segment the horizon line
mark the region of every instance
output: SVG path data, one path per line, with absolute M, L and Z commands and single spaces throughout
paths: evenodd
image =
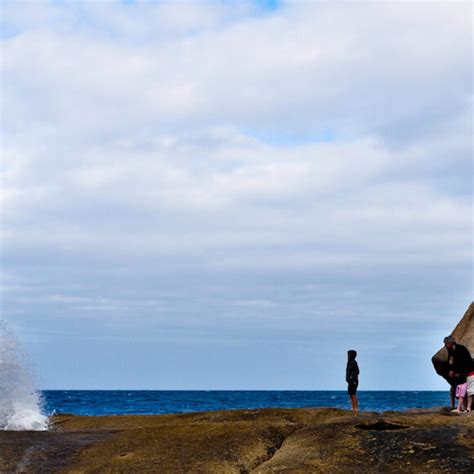
M 342 392 L 346 393 L 348 389 L 168 389 L 139 389 L 135 388 L 131 389 L 99 389 L 101 388 L 93 389 L 80 389 L 76 388 L 54 389 L 47 389 L 43 388 L 37 390 L 42 391 L 104 391 L 110 391 L 123 392 L 138 391 L 145 392 L 143 391 L 164 392 Z M 449 391 L 449 387 L 445 389 L 384 389 L 386 390 L 378 389 L 368 389 L 358 390 L 358 393 L 365 392 L 440 392 Z

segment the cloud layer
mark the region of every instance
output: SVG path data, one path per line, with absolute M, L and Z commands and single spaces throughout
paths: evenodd
M 365 324 L 375 324 L 379 314 L 363 287 L 382 292 L 395 306 L 395 315 L 403 317 L 407 298 L 412 300 L 409 314 L 423 325 L 428 300 L 439 297 L 440 288 L 446 288 L 444 310 L 462 311 L 472 288 L 472 99 L 471 4 L 394 3 L 284 3 L 271 10 L 254 3 L 58 3 L 10 4 L 3 6 L 2 75 L 2 244 L 6 287 L 3 305 L 20 330 L 38 334 L 40 325 L 29 319 L 39 304 L 44 314 L 43 329 L 59 325 L 57 311 L 70 313 L 68 321 L 91 317 L 99 329 L 109 315 L 126 322 L 129 307 L 143 334 L 151 327 L 163 327 L 179 320 L 176 337 L 197 342 L 210 338 L 216 343 L 239 326 L 234 308 L 256 320 L 255 332 L 261 335 L 276 319 L 280 332 L 267 334 L 270 341 L 297 327 L 294 338 L 304 339 L 304 331 L 323 327 L 323 315 L 348 312 L 336 299 L 347 290 L 343 279 L 349 272 L 359 319 L 365 306 L 371 316 Z M 186 305 L 142 306 L 155 298 L 140 275 L 163 282 L 163 274 L 184 282 L 201 273 L 210 279 L 203 290 L 191 284 Z M 297 323 L 298 303 L 290 290 L 293 278 L 305 285 L 330 281 L 322 294 L 313 294 L 311 323 Z M 254 275 L 286 275 L 279 283 L 286 298 L 275 303 Z M 210 310 L 198 316 L 191 309 L 196 301 L 211 309 L 216 273 L 224 296 L 216 312 L 232 315 L 221 320 Z M 374 282 L 388 283 L 387 274 L 409 279 L 403 291 L 391 293 Z M 342 327 L 351 328 L 353 341 L 367 342 L 347 320 L 326 333 L 337 335 Z M 208 321 L 222 330 L 198 336 L 192 328 Z M 427 281 L 423 297 L 410 290 L 414 278 Z M 241 275 L 251 275 L 257 291 L 252 291 Z M 29 301 L 31 285 L 45 286 Z M 127 289 L 135 291 L 135 298 L 116 297 Z M 115 274 L 123 275 L 122 282 L 109 283 Z M 89 289 L 78 290 L 86 274 Z M 446 279 L 433 284 L 433 273 Z M 385 308 L 385 322 L 393 317 Z M 235 295 L 233 277 L 239 281 Z

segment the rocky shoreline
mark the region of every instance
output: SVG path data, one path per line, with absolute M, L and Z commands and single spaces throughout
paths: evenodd
M 52 421 L 52 429 L 46 432 L 0 432 L 0 472 L 128 473 L 132 472 L 191 473 L 343 472 L 474 472 L 474 415 L 455 416 L 446 409 L 419 410 L 403 412 L 367 413 L 363 412 L 356 415 L 344 410 L 324 408 L 308 409 L 270 409 L 203 412 L 170 415 L 86 417 L 67 415 L 56 416 Z

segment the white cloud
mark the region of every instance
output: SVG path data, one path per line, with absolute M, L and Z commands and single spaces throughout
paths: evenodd
M 16 277 L 33 272 L 52 286 L 37 293 L 61 294 L 62 279 L 70 275 L 72 285 L 88 277 L 99 286 L 114 272 L 146 274 L 172 269 L 169 273 L 257 270 L 275 272 L 331 269 L 341 277 L 312 315 L 319 321 L 325 312 L 343 311 L 334 301 L 343 293 L 346 270 L 361 274 L 352 290 L 363 303 L 374 297 L 359 290 L 372 268 L 388 276 L 396 266 L 426 282 L 435 273 L 464 285 L 465 276 L 449 269 L 466 267 L 472 256 L 472 149 L 471 6 L 466 3 L 382 3 L 314 2 L 289 3 L 270 13 L 243 2 L 141 3 L 135 6 L 116 3 L 8 3 L 4 6 L 5 36 L 2 43 L 2 245 L 8 272 Z M 84 312 L 115 312 L 116 298 L 94 294 L 79 294 Z M 274 295 L 228 295 L 230 301 L 247 301 L 248 319 Z M 200 324 L 187 313 L 186 307 L 180 316 L 190 324 Z M 435 286 L 426 290 L 434 301 L 440 297 Z M 12 312 L 28 310 L 11 303 Z M 131 284 L 140 299 L 139 282 Z M 367 316 L 373 319 L 384 302 Z M 121 308 L 134 306 L 129 298 Z
M 130 253 L 154 256 L 216 251 L 215 257 L 224 261 L 236 259 L 246 266 L 241 254 L 250 246 L 256 249 L 251 255 L 252 265 L 285 265 L 270 247 L 280 246 L 287 249 L 284 260 L 291 260 L 292 265 L 312 266 L 319 261 L 341 263 L 350 255 L 355 258 L 391 260 L 393 251 L 402 258 L 444 261 L 447 248 L 458 249 L 450 258 L 461 261 L 469 257 L 470 202 L 466 197 L 439 193 L 428 181 L 425 166 L 430 149 L 422 146 L 402 151 L 385 150 L 372 140 L 301 145 L 281 148 L 263 144 L 238 134 L 220 132 L 217 136 L 204 134 L 194 139 L 177 137 L 169 141 L 152 138 L 151 144 L 144 148 L 132 141 L 125 146 L 86 147 L 82 150 L 71 150 L 66 160 L 61 156 L 44 159 L 34 151 L 24 163 L 5 173 L 4 211 L 6 223 L 5 245 L 36 245 L 105 253 L 130 247 Z M 407 161 L 414 171 L 408 176 L 396 179 L 388 177 L 405 168 Z
M 4 47 L 5 77 L 15 83 L 10 94 L 14 102 L 8 111 L 17 115 L 16 126 L 20 127 L 25 119 L 52 125 L 56 135 L 66 121 L 68 138 L 110 139 L 146 129 L 151 134 L 164 129 L 181 132 L 200 126 L 231 125 L 278 133 L 285 132 L 308 135 L 329 130 L 351 136 L 358 133 L 375 135 L 393 139 L 412 138 L 438 130 L 441 123 L 448 126 L 453 115 L 468 113 L 465 97 L 470 94 L 469 39 L 470 26 L 461 4 L 455 10 L 447 5 L 418 7 L 402 5 L 387 10 L 387 6 L 363 5 L 352 6 L 294 5 L 277 14 L 261 17 L 238 17 L 220 28 L 164 39 L 160 36 L 136 44 L 133 33 L 122 31 L 116 12 L 128 7 L 88 6 L 84 10 L 108 10 L 108 24 L 116 20 L 118 31 L 112 41 L 106 33 L 110 28 L 91 22 L 77 31 L 63 32 L 58 18 L 48 29 L 38 28 L 8 39 Z M 134 25 L 160 32 L 160 23 L 137 7 L 140 14 Z M 179 7 L 179 17 L 185 17 L 190 5 Z

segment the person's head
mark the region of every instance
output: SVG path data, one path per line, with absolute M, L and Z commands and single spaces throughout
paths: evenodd
M 444 343 L 445 347 L 449 350 L 453 350 L 455 346 L 456 342 L 455 338 L 451 335 L 444 338 Z
M 357 353 L 355 350 L 350 350 L 347 352 L 348 360 L 349 361 L 351 361 L 356 359 Z

